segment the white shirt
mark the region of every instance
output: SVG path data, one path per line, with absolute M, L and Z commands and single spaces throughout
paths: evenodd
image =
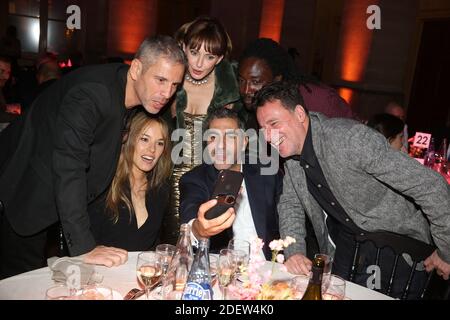
M 235 208 L 236 216 L 232 226 L 233 232 L 233 238 L 245 240 L 251 243 L 254 239 L 258 237 L 255 226 L 248 198 L 245 181 L 244 179 L 241 186 L 242 187 L 241 192 L 236 200 Z M 198 247 L 198 241 L 191 230 L 191 241 L 194 246 Z M 266 260 L 262 249 L 259 254 Z M 195 219 L 189 221 L 192 231 L 192 224 Z M 242 172 L 242 165 L 241 170 Z

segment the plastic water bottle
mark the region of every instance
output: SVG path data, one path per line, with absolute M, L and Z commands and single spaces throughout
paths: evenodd
M 209 239 L 201 239 L 199 243 L 199 248 L 196 255 L 183 293 L 182 300 L 213 300 L 213 293 L 211 285 L 210 267 L 209 258 Z

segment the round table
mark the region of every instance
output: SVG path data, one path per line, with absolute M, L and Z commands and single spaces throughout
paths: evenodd
M 44 299 L 46 290 L 54 284 L 52 278 L 52 271 L 46 267 L 8 278 L 0 281 L 0 300 L 37 300 Z M 102 284 L 106 285 L 118 292 L 124 297 L 130 289 L 138 287 L 135 270 L 137 257 L 138 252 L 129 252 L 128 261 L 121 266 L 108 268 L 103 266 L 95 266 L 96 272 L 104 276 Z M 352 300 L 391 300 L 393 298 L 350 282 L 346 282 L 346 296 Z M 294 275 L 277 271 L 277 277 L 289 279 Z M 219 289 L 215 287 L 214 289 L 216 297 L 220 297 Z

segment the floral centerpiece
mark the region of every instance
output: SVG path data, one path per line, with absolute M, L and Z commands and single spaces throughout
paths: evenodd
M 270 242 L 269 246 L 272 252 L 272 260 L 271 258 L 272 267 L 267 271 L 263 271 L 263 267 L 267 262 L 259 253 L 262 249 L 264 245 L 263 241 L 257 237 L 251 244 L 251 254 L 248 267 L 240 271 L 244 275 L 242 284 L 238 285 L 233 284 L 229 285 L 228 290 L 229 294 L 233 297 L 240 300 L 286 300 L 293 299 L 295 295 L 288 283 L 281 281 L 273 281 L 273 276 L 276 268 L 282 271 L 287 271 L 285 266 L 282 264 L 284 261 L 284 256 L 281 252 L 291 244 L 295 243 L 295 239 L 289 236 L 284 239 L 274 240 Z

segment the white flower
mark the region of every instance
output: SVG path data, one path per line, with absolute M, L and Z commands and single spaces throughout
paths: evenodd
M 296 241 L 293 237 L 287 236 L 283 241 L 283 247 L 286 248 L 293 243 L 297 242 Z
M 276 261 L 281 264 L 284 262 L 284 255 L 282 254 L 278 254 L 276 258 Z
M 269 246 L 272 251 L 279 251 L 283 250 L 283 240 L 274 240 L 270 242 Z

